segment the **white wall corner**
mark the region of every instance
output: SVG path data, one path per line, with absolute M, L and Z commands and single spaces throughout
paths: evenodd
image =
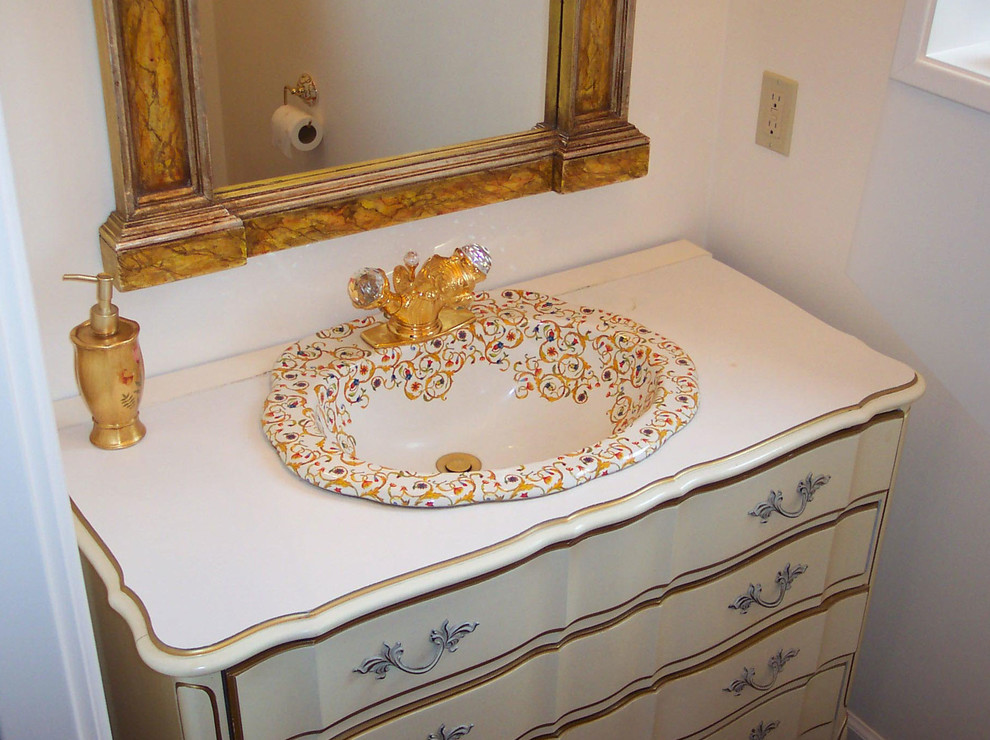
M 892 65 L 891 75 L 897 79 L 902 79 L 905 74 L 911 75 L 910 68 L 919 60 L 926 56 L 936 4 L 936 0 L 906 0 L 903 12 L 897 45 Z
M 847 740 L 885 740 L 883 737 L 865 723 L 860 717 L 849 711 L 847 714 L 847 727 L 848 733 Z

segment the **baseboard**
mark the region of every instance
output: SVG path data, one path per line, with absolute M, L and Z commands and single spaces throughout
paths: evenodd
M 847 740 L 884 740 L 884 738 L 865 723 L 865 722 L 852 712 L 847 712 L 847 726 L 848 736 Z

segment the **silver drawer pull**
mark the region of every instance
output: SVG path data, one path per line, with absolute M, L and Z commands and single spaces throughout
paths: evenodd
M 762 523 L 766 523 L 774 512 L 788 518 L 796 518 L 803 514 L 807 506 L 813 499 L 816 492 L 830 481 L 831 476 L 826 474 L 816 476 L 811 472 L 807 477 L 798 483 L 797 490 L 800 506 L 797 510 L 789 511 L 783 507 L 783 495 L 781 491 L 771 491 L 766 501 L 761 502 L 748 512 L 751 516 L 759 517 Z
M 455 652 L 461 639 L 476 629 L 478 622 L 466 622 L 450 630 L 449 620 L 445 620 L 441 628 L 432 630 L 428 640 L 437 647 L 435 655 L 427 665 L 420 667 L 407 666 L 402 661 L 403 648 L 399 642 L 390 647 L 387 643 L 383 643 L 383 649 L 379 655 L 367 658 L 354 672 L 365 674 L 374 673 L 377 679 L 384 679 L 392 666 L 408 674 L 417 675 L 427 673 L 436 667 L 445 651 L 451 653 Z
M 752 729 L 749 736 L 749 740 L 766 740 L 767 735 L 779 726 L 779 721 L 773 721 L 767 724 L 761 722 L 756 728 Z
M 436 733 L 431 733 L 426 740 L 459 740 L 470 733 L 474 726 L 473 723 L 469 725 L 461 725 L 447 732 L 444 725 L 440 726 Z
M 742 677 L 733 681 L 729 686 L 722 690 L 731 693 L 738 697 L 748 686 L 758 691 L 766 691 L 772 688 L 779 674 L 787 662 L 798 655 L 799 649 L 792 649 L 785 652 L 781 650 L 769 659 L 768 664 L 771 674 L 770 678 L 767 683 L 761 684 L 755 680 L 755 670 L 744 667 Z
M 765 608 L 771 609 L 780 605 L 783 601 L 785 594 L 791 587 L 795 579 L 809 569 L 807 565 L 799 564 L 793 568 L 789 562 L 783 569 L 777 573 L 775 580 L 778 586 L 778 595 L 773 601 L 766 601 L 761 598 L 762 584 L 750 584 L 748 590 L 743 594 L 737 597 L 733 603 L 728 606 L 729 609 L 736 609 L 741 613 L 745 614 L 751 606 L 755 604 Z

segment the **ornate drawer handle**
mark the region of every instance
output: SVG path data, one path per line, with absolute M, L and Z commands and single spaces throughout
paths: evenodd
M 469 725 L 462 725 L 452 729 L 449 733 L 445 730 L 445 725 L 441 725 L 436 733 L 431 733 L 426 740 L 459 740 L 470 733 L 474 726 L 473 723 Z
M 808 569 L 807 565 L 799 564 L 793 568 L 789 562 L 776 576 L 775 581 L 778 585 L 778 596 L 772 601 L 766 601 L 761 598 L 762 584 L 750 584 L 747 592 L 737 597 L 733 603 L 728 606 L 729 609 L 736 609 L 741 613 L 745 614 L 751 606 L 755 604 L 770 609 L 777 607 L 782 603 L 786 592 L 790 589 L 794 580 Z
M 779 721 L 773 721 L 765 725 L 762 721 L 756 728 L 751 730 L 749 740 L 765 740 L 768 734 L 779 727 Z
M 762 523 L 766 523 L 774 512 L 778 513 L 787 518 L 796 518 L 803 514 L 807 506 L 813 499 L 816 492 L 830 481 L 831 476 L 826 474 L 815 476 L 812 472 L 797 485 L 797 493 L 801 506 L 795 511 L 788 511 L 783 506 L 783 495 L 781 491 L 771 490 L 766 502 L 761 502 L 748 512 L 751 516 L 759 517 Z
M 763 684 L 759 683 L 755 680 L 755 670 L 744 667 L 742 677 L 734 681 L 722 691 L 733 693 L 736 697 L 740 695 L 747 686 L 759 691 L 766 691 L 772 688 L 779 674 L 787 662 L 798 655 L 799 649 L 792 649 L 785 652 L 781 650 L 769 659 L 768 666 L 771 672 L 771 676 L 767 683 Z
M 417 675 L 427 673 L 436 667 L 445 651 L 452 653 L 455 652 L 461 639 L 473 631 L 478 626 L 478 622 L 467 622 L 460 625 L 451 630 L 449 626 L 449 620 L 445 620 L 440 629 L 431 630 L 429 641 L 438 647 L 436 652 L 429 664 L 421 667 L 406 666 L 402 661 L 403 648 L 399 642 L 390 647 L 387 643 L 383 643 L 383 649 L 379 655 L 367 658 L 354 672 L 365 674 L 373 672 L 379 680 L 385 678 L 389 669 L 395 667 L 408 674 Z

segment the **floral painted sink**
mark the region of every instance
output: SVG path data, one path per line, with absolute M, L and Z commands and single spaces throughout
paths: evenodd
M 272 387 L 263 412 L 263 429 L 287 466 L 306 481 L 335 492 L 396 505 L 435 507 L 536 497 L 568 489 L 642 461 L 694 416 L 698 401 L 696 369 L 682 348 L 630 319 L 534 293 L 509 290 L 496 297 L 481 293 L 471 307 L 478 320 L 445 335 L 417 344 L 373 351 L 358 336 L 374 319 L 366 317 L 329 329 L 289 346 L 272 371 Z

